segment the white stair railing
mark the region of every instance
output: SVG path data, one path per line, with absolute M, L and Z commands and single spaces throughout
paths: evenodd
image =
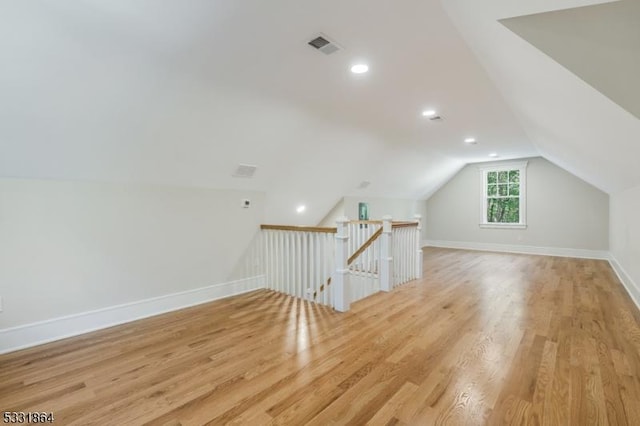
M 349 236 L 348 251 L 349 256 L 351 256 L 371 238 L 382 226 L 383 222 L 382 221 L 369 220 L 365 221 L 352 221 L 348 222 L 348 232 Z
M 422 253 L 420 241 L 421 220 L 419 215 L 413 222 L 392 222 L 391 216 L 385 216 L 382 221 L 350 221 L 346 218 L 338 219 L 336 228 L 304 227 L 268 225 L 261 225 L 264 266 L 267 288 L 297 297 L 331 306 L 342 312 L 348 311 L 351 303 L 381 291 L 389 291 L 395 287 L 422 276 Z
M 266 225 L 262 225 L 266 284 L 267 288 L 304 299 L 328 305 L 333 307 L 333 295 L 329 285 L 331 276 L 334 272 L 335 228 L 301 227 Z
M 421 223 L 420 216 L 416 215 L 416 221 L 412 222 L 401 222 L 393 223 L 392 228 L 393 287 L 395 287 L 415 279 L 422 278 L 422 253 L 420 241 Z
M 350 239 L 352 239 L 354 234 L 360 240 L 355 251 L 353 251 L 347 262 L 350 275 L 350 288 L 348 292 L 351 303 L 361 299 L 380 291 L 381 240 L 379 238 L 382 233 L 382 221 L 369 221 L 366 223 L 358 222 L 351 222 L 350 231 L 351 229 Z

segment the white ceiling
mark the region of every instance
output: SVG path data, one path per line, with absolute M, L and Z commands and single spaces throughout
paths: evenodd
M 542 155 L 602 188 L 612 191 L 632 182 L 640 183 L 640 171 L 624 169 L 631 161 L 626 155 L 611 155 L 611 163 L 602 168 L 603 139 L 620 149 L 637 150 L 638 120 L 499 23 L 498 19 L 596 3 L 583 1 L 425 0 L 390 2 L 381 0 L 323 1 L 252 0 L 22 1 L 0 0 L 0 176 L 129 182 L 266 190 L 268 220 L 316 224 L 342 195 L 428 197 L 466 163 L 489 160 L 488 152 L 498 152 L 503 159 Z M 341 52 L 326 57 L 305 43 L 321 31 L 345 47 Z M 258 165 L 256 177 L 249 180 L 230 177 L 238 162 Z M 366 59 L 372 71 L 358 78 L 348 72 L 351 63 Z M 436 125 L 420 116 L 421 109 L 433 106 L 446 120 Z M 293 207 L 302 201 L 308 204 L 306 217 L 295 216 Z M 466 136 L 476 136 L 480 144 L 469 147 L 462 142 Z M 355 189 L 363 179 L 373 182 L 365 191 Z
M 640 118 L 640 85 L 638 81 L 640 74 L 640 1 L 626 0 L 505 19 L 501 23 L 536 47 L 638 118 Z
M 575 0 L 553 0 L 512 2 L 505 0 L 488 0 L 479 5 L 475 0 L 448 0 L 445 4 L 449 15 L 502 94 L 530 139 L 543 156 L 606 192 L 614 193 L 640 184 L 640 169 L 636 166 L 640 153 L 640 120 L 547 55 L 515 34 L 501 23 L 500 19 L 593 5 L 608 2 Z M 628 48 L 626 54 L 637 57 L 640 52 Z M 611 26 L 610 32 L 620 31 L 623 26 Z M 618 73 L 614 63 L 607 72 Z M 637 91 L 637 78 L 632 89 Z

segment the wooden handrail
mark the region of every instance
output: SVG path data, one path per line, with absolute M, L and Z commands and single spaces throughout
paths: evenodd
M 305 226 L 283 225 L 275 225 L 263 224 L 259 227 L 263 230 L 275 230 L 292 231 L 305 232 L 328 233 L 337 233 L 337 227 L 315 227 Z M 414 227 L 418 226 L 418 222 L 392 222 L 392 228 L 410 227 Z M 382 224 L 382 221 L 374 220 L 367 220 L 365 221 L 352 221 L 349 223 L 358 224 Z
M 377 224 L 382 225 L 384 221 L 380 220 L 353 220 L 355 221 L 351 221 L 348 223 L 355 224 Z
M 392 228 L 415 227 L 419 226 L 418 225 L 418 222 L 393 222 L 392 224 Z
M 379 238 L 383 231 L 383 228 L 379 228 L 353 255 L 349 257 L 347 264 L 350 265 L 370 246 L 374 243 L 377 238 Z M 396 228 L 407 227 L 417 227 L 419 222 L 392 222 L 392 227 Z M 313 293 L 314 300 L 316 299 L 317 295 L 323 291 L 327 287 L 331 284 L 331 278 L 329 278 L 326 283 L 326 285 L 322 284 L 319 290 Z M 362 224 L 382 224 L 383 221 L 352 221 L 349 223 Z
M 337 233 L 337 228 L 325 227 L 315 227 L 301 226 L 279 225 L 271 225 L 263 224 L 260 226 L 261 230 L 275 230 L 290 231 L 305 232 L 328 233 Z
M 361 253 L 362 254 L 382 233 L 384 228 L 380 228 L 350 257 L 349 258 L 347 264 L 349 265 L 355 261 Z
M 380 228 L 348 259 L 348 265 L 352 264 L 372 243 L 382 234 L 384 228 Z M 326 285 L 322 284 L 319 290 L 313 293 L 314 300 L 316 299 L 317 295 L 323 291 L 327 287 L 331 284 L 331 278 L 329 278 L 326 283 Z
M 314 300 L 316 299 L 318 294 L 324 291 L 325 287 L 327 287 L 331 284 L 331 277 L 329 277 L 326 283 L 326 286 L 323 284 L 321 285 L 319 290 L 314 292 L 313 294 Z

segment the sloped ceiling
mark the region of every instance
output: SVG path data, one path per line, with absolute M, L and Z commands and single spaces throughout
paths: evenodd
M 468 162 L 486 161 L 491 151 L 504 159 L 541 155 L 610 193 L 640 184 L 640 123 L 631 106 L 583 71 L 591 65 L 585 60 L 571 62 L 562 51 L 571 47 L 561 29 L 575 20 L 569 11 L 560 23 L 551 12 L 586 7 L 608 2 L 576 0 L 409 0 L 397 3 L 384 0 L 323 1 L 259 0 L 17 1 L 0 0 L 0 176 L 179 185 L 266 191 L 268 221 L 315 224 L 345 195 L 427 198 Z M 307 46 L 307 41 L 322 31 L 344 48 L 328 57 Z M 230 176 L 239 162 L 258 165 L 254 179 L 238 179 Z M 435 108 L 446 120 L 434 125 L 419 114 L 424 108 Z M 372 70 L 364 76 L 353 76 L 348 68 L 357 61 L 366 61 Z M 612 65 L 600 68 L 608 80 L 621 68 Z M 298 217 L 294 210 L 299 203 L 307 204 L 306 214 Z M 478 145 L 465 145 L 463 138 L 476 136 Z M 612 35 L 602 41 L 604 52 L 615 39 Z M 365 190 L 355 189 L 364 179 L 373 183 Z M 628 82 L 631 94 L 638 83 Z
M 267 221 L 316 224 L 342 195 L 358 195 L 426 198 L 466 163 L 488 160 L 487 153 L 496 151 L 505 159 L 538 154 L 512 112 L 437 0 L 392 2 L 381 0 L 326 1 L 250 0 L 161 0 L 11 1 L 0 1 L 0 176 L 147 183 L 267 191 Z M 321 31 L 334 39 L 345 49 L 328 57 L 308 46 L 307 41 Z M 258 165 L 254 179 L 239 179 L 230 177 L 238 162 Z M 350 65 L 361 59 L 369 63 L 371 72 L 358 78 L 349 72 Z M 435 108 L 446 120 L 436 125 L 420 116 L 423 108 Z M 298 203 L 307 203 L 306 216 L 297 216 L 294 211 Z M 464 145 L 464 137 L 476 136 L 479 145 Z M 373 182 L 365 191 L 355 189 L 363 179 Z
M 512 109 L 528 136 L 543 156 L 603 190 L 612 193 L 640 185 L 640 168 L 636 166 L 640 153 L 640 121 L 634 114 L 637 98 L 620 95 L 620 85 L 626 85 L 627 94 L 638 93 L 639 79 L 626 68 L 638 63 L 637 40 L 628 39 L 637 34 L 638 22 L 631 28 L 627 17 L 621 17 L 615 10 L 638 11 L 632 1 L 610 2 L 567 0 L 557 1 L 522 1 L 490 0 L 483 2 L 468 0 L 442 1 L 449 15 Z M 626 60 L 592 64 L 595 59 L 629 56 Z M 527 38 L 530 42 L 516 35 L 513 31 Z M 566 50 L 577 49 L 572 54 Z
M 501 23 L 586 82 L 636 117 L 640 118 L 640 24 L 640 1 L 628 0 L 549 12 L 501 20 Z

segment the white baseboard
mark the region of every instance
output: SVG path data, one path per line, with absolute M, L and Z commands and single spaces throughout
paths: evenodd
M 625 288 L 627 292 L 638 308 L 640 310 L 640 286 L 637 285 L 616 259 L 613 255 L 610 255 L 609 262 L 612 268 Z
M 486 243 L 431 240 L 425 240 L 423 243 L 424 246 L 471 250 L 501 252 L 564 257 L 581 258 L 609 260 L 609 251 L 562 248 L 529 246 Z
M 0 330 L 0 354 L 6 353 L 54 341 L 152 316 L 193 306 L 259 289 L 265 288 L 265 275 L 249 278 L 152 298 L 77 314 L 52 319 Z

